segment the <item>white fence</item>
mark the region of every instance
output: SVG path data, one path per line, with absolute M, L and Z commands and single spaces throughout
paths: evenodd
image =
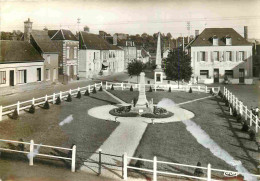
M 255 126 L 255 130 L 257 134 L 259 127 L 259 120 L 258 116 L 254 115 L 251 109 L 250 111 L 247 106 L 244 105 L 242 101 L 239 101 L 237 97 L 233 94 L 228 89 L 224 87 L 224 95 L 227 99 L 229 103 L 233 106 L 240 115 L 245 118 L 245 120 L 249 119 L 250 123 L 250 125 L 251 127 L 254 122 Z
M 188 178 L 201 180 L 212 181 L 216 181 L 223 180 L 223 178 L 235 176 L 240 175 L 249 175 L 252 177 L 260 179 L 260 175 L 256 175 L 252 174 L 244 173 L 237 172 L 225 170 L 211 168 L 211 163 L 210 165 L 209 163 L 207 167 L 196 166 L 170 162 L 160 161 L 158 161 L 156 156 L 155 155 L 153 160 L 145 159 L 134 157 L 130 157 L 125 153 L 123 156 L 123 179 L 127 181 L 128 175 L 128 169 L 130 169 L 142 171 L 152 173 L 153 177 L 153 181 L 157 181 L 158 174 L 162 175 L 163 176 L 174 176 Z M 163 171 L 159 170 L 157 166 L 158 164 L 163 165 L 168 165 L 182 167 L 182 171 L 189 168 L 193 168 L 195 170 L 196 168 L 204 170 L 207 174 L 201 177 L 195 176 L 191 174 L 185 174 L 175 173 L 167 171 Z M 128 165 L 128 161 L 129 159 L 133 160 L 137 160 L 145 162 L 149 162 L 153 164 L 153 168 L 152 169 L 142 168 L 131 166 Z M 212 171 L 213 172 L 215 173 L 213 175 Z
M 74 172 L 75 172 L 76 160 L 76 145 L 75 145 L 71 148 L 58 147 L 54 146 L 38 144 L 35 144 L 33 140 L 32 140 L 29 142 L 16 141 L 10 140 L 6 140 L 0 139 L 0 142 L 14 143 L 26 145 L 29 145 L 29 151 L 25 151 L 0 147 L 0 150 L 11 152 L 15 152 L 20 153 L 29 154 L 29 165 L 32 166 L 33 166 L 33 161 L 34 157 L 38 156 L 52 158 L 67 160 L 71 160 L 71 171 Z M 71 151 L 71 158 L 69 157 L 64 157 L 51 155 L 39 153 L 35 153 L 35 151 L 34 146 L 38 146 L 48 148 L 52 148 L 64 150 Z
M 57 98 L 58 98 L 59 96 L 61 101 L 65 99 L 65 97 L 69 94 L 73 96 L 73 95 L 77 95 L 78 91 L 82 92 L 87 90 L 90 92 L 92 92 L 93 88 L 99 89 L 102 85 L 102 81 L 101 83 L 97 83 L 83 87 L 79 87 L 76 89 L 72 89 L 63 92 L 61 91 L 58 93 L 54 93 L 51 95 L 47 95 L 43 97 L 37 98 L 32 98 L 31 100 L 20 102 L 19 101 L 15 104 L 10 105 L 6 106 L 1 106 L 0 104 L 0 121 L 1 121 L 3 116 L 6 115 L 13 113 L 15 110 L 16 108 L 18 115 L 19 115 L 22 110 L 30 108 L 32 104 L 33 105 L 36 106 L 44 104 L 47 101 L 52 103 L 55 104 Z
M 210 87 L 202 85 L 182 85 L 164 84 L 145 84 L 146 89 L 151 87 L 156 93 L 157 90 L 161 90 L 168 91 L 170 87 L 172 91 L 176 90 L 177 91 L 184 91 L 188 92 L 190 89 L 191 87 L 192 91 L 193 91 L 209 93 L 212 88 L 212 90 L 214 93 L 218 93 L 220 91 L 220 87 Z M 123 83 L 106 82 L 106 87 L 105 85 L 106 91 L 109 87 L 111 90 L 111 88 L 113 84 L 113 88 L 118 89 L 124 90 L 126 89 L 130 89 L 131 85 L 133 89 L 134 89 L 140 90 L 140 84 L 126 83 L 121 82 Z

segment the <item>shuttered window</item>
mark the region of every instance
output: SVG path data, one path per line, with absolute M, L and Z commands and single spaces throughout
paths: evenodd
M 0 84 L 6 84 L 6 71 L 0 71 Z
M 70 57 L 70 47 L 67 47 L 67 49 L 66 56 L 68 60 Z
M 226 52 L 226 61 L 232 61 L 232 55 L 231 51 L 227 51 L 229 52 Z
M 209 71 L 207 70 L 200 70 L 200 77 L 203 78 L 208 78 L 209 76 Z
M 213 53 L 213 60 L 215 61 L 219 61 L 219 52 L 215 51 Z
M 74 47 L 74 59 L 78 58 L 77 57 L 77 47 Z
M 26 70 L 19 70 L 17 74 L 17 83 L 20 84 L 26 83 L 27 79 L 26 81 L 27 76 L 26 72 L 27 74 Z
M 239 61 L 243 61 L 244 59 L 244 52 L 243 51 L 239 51 L 238 55 L 238 59 Z
M 233 78 L 233 70 L 225 70 L 225 76 L 228 78 Z

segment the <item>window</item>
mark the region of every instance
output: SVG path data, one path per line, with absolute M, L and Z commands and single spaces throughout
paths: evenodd
M 6 71 L 0 71 L 0 84 L 6 84 Z
M 17 83 L 20 84 L 26 83 L 27 79 L 26 81 L 27 75 L 26 76 L 27 72 L 26 70 L 19 70 L 17 74 Z
M 45 79 L 48 80 L 50 80 L 50 70 L 48 69 L 46 69 L 45 75 Z
M 243 61 L 244 59 L 244 52 L 243 51 L 239 51 L 239 52 L 238 56 L 239 54 L 238 59 L 239 61 Z
M 207 70 L 200 70 L 200 77 L 205 79 L 206 78 L 210 77 L 209 76 L 209 71 Z
M 219 61 L 219 52 L 215 51 L 213 53 L 213 60 L 215 61 Z
M 78 58 L 77 57 L 77 47 L 74 47 L 74 59 Z
M 57 75 L 56 77 L 57 74 L 57 71 L 55 67 L 53 70 L 53 80 L 56 80 L 57 79 Z
M 225 76 L 228 78 L 233 78 L 233 70 L 225 70 Z
M 67 49 L 66 56 L 68 60 L 70 57 L 70 47 L 67 47 Z
M 41 81 L 41 68 L 37 68 L 37 81 Z
M 206 61 L 206 52 L 201 52 L 201 61 Z
M 232 61 L 232 57 L 231 59 L 232 55 L 231 51 L 227 51 L 229 52 L 226 52 L 226 60 L 228 61 Z
M 50 64 L 50 55 L 47 55 L 47 63 Z

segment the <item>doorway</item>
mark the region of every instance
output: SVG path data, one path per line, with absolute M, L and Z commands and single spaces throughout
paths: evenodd
M 245 80 L 245 74 L 244 69 L 239 69 L 239 83 L 243 84 L 245 82 L 244 78 Z
M 219 83 L 219 69 L 214 69 L 214 83 Z
M 37 68 L 37 81 L 41 81 L 41 68 Z
M 14 86 L 14 70 L 10 70 L 10 86 Z

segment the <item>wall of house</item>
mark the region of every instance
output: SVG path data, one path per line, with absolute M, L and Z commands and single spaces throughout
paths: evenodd
M 10 86 L 10 70 L 14 70 L 14 85 L 22 85 L 17 83 L 18 73 L 19 70 L 25 70 L 27 71 L 26 80 L 27 80 L 25 84 L 29 83 L 38 82 L 37 75 L 37 68 L 40 68 L 41 70 L 41 81 L 43 81 L 44 71 L 44 62 L 30 62 L 26 63 L 16 63 L 0 64 L 0 71 L 5 71 L 6 73 L 6 80 L 5 84 L 0 84 L 0 87 L 6 87 Z
M 205 47 L 191 47 L 191 65 L 193 70 L 193 74 L 192 76 L 194 80 L 198 78 L 199 79 L 203 79 L 200 75 L 200 70 L 207 70 L 209 71 L 209 75 L 208 80 L 204 80 L 204 83 L 212 83 L 214 75 L 213 76 L 214 70 L 215 69 L 219 69 L 220 82 L 222 82 L 224 79 L 225 74 L 225 70 L 233 70 L 233 79 L 235 80 L 229 80 L 233 83 L 238 83 L 239 77 L 239 69 L 245 69 L 245 78 L 247 79 L 252 78 L 252 47 L 250 46 L 207 46 Z M 244 59 L 243 61 L 239 61 L 239 60 L 236 53 L 243 50 L 244 54 Z M 219 52 L 219 61 L 213 61 L 212 54 L 215 51 Z M 202 51 L 206 52 L 205 61 L 200 61 L 200 57 L 199 53 Z M 228 51 L 232 52 L 232 61 L 230 61 L 226 60 L 226 52 L 229 52 Z
M 43 53 L 42 55 L 45 60 L 44 63 L 44 67 L 45 71 L 44 76 L 44 80 L 47 81 L 55 82 L 58 81 L 58 60 L 59 54 L 57 53 Z M 46 75 L 47 73 L 46 69 L 49 69 L 50 73 L 49 74 L 49 78 L 48 80 Z M 48 54 L 50 57 L 50 62 L 48 62 Z
M 137 58 L 137 54 L 136 47 L 131 47 L 127 46 L 129 47 L 123 47 L 124 51 L 124 57 L 125 55 L 124 61 L 125 59 L 124 65 L 124 69 L 127 69 L 127 66 L 129 62 Z

